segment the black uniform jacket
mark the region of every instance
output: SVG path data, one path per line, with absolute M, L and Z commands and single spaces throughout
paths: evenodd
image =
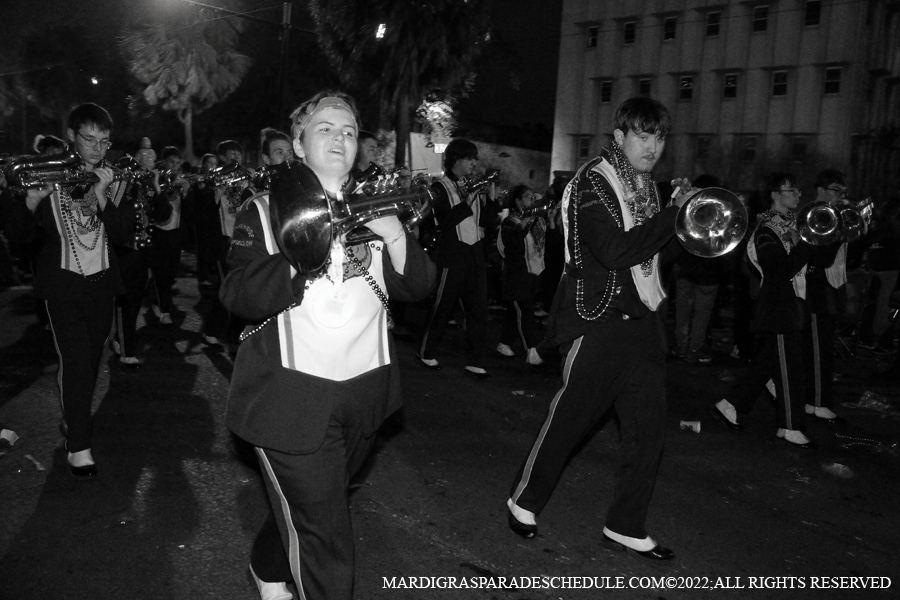
M 641 300 L 630 271 L 631 267 L 653 258 L 675 233 L 675 223 L 678 210 L 674 205 L 664 209 L 628 231 L 623 230 L 620 204 L 612 187 L 604 177 L 593 178 L 601 184 L 598 190 L 587 175 L 602 159 L 598 157 L 582 167 L 567 187 L 568 203 L 564 203 L 566 226 L 566 242 L 569 259 L 555 296 L 544 344 L 556 346 L 603 327 L 603 322 L 613 318 L 642 318 L 652 312 Z M 616 281 L 610 291 L 613 295 L 609 307 L 599 319 L 588 320 L 579 315 L 576 305 L 576 286 L 579 279 L 583 280 L 584 308 L 590 311 L 606 300 L 608 279 L 613 273 Z M 574 263 L 574 230 L 576 213 L 582 265 L 579 269 Z

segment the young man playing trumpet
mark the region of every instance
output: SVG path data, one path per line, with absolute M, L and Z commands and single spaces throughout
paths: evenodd
M 76 107 L 69 116 L 67 134 L 76 152 L 84 162 L 84 171 L 93 175 L 93 182 L 73 184 L 62 182 L 29 189 L 22 201 L 15 203 L 11 231 L 19 242 L 27 243 L 43 228 L 46 242 L 35 260 L 34 294 L 45 300 L 59 359 L 58 384 L 68 462 L 71 474 L 77 478 L 94 478 L 98 472 L 92 453 L 92 427 L 91 404 L 103 349 L 111 326 L 115 296 L 124 291 L 115 255 L 109 245 L 127 242 L 131 234 L 123 224 L 117 205 L 125 186 L 113 181 L 113 171 L 102 162 L 111 144 L 112 119 L 106 110 L 92 102 Z
M 598 156 L 581 167 L 566 188 L 561 207 L 565 239 L 566 266 L 553 303 L 544 346 L 558 346 L 563 354 L 563 384 L 551 401 L 545 421 L 514 479 L 507 505 L 509 526 L 520 536 L 532 539 L 537 533 L 536 517 L 546 505 L 573 449 L 611 407 L 615 407 L 620 422 L 621 452 L 616 485 L 602 534 L 607 544 L 630 549 L 649 559 L 670 560 L 675 553 L 657 543 L 647 534 L 646 521 L 665 435 L 665 374 L 666 342 L 659 309 L 665 296 L 659 277 L 658 251 L 674 236 L 676 216 L 690 185 L 685 179 L 674 202 L 665 208 L 650 173 L 662 154 L 670 127 L 669 112 L 660 102 L 643 96 L 624 101 L 615 112 L 613 139 Z

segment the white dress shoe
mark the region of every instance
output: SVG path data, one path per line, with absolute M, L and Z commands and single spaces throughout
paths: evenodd
M 533 347 L 528 349 L 526 360 L 527 364 L 534 366 L 539 366 L 544 365 L 544 361 L 537 352 L 536 348 Z
M 261 600 L 292 600 L 293 596 L 285 582 L 266 582 L 259 579 L 253 570 L 252 566 L 249 566 L 250 573 L 258 589 Z
M 517 355 L 515 353 L 509 345 L 501 343 L 499 343 L 496 348 L 496 352 L 500 354 L 505 357 L 513 358 Z

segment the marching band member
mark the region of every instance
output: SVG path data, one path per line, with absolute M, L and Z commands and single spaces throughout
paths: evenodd
M 675 553 L 655 542 L 647 533 L 646 520 L 664 442 L 666 401 L 665 384 L 666 339 L 659 309 L 666 295 L 660 283 L 658 253 L 675 234 L 676 214 L 687 198 L 688 180 L 682 180 L 680 193 L 670 207 L 663 207 L 651 173 L 663 151 L 671 124 L 668 110 L 654 98 L 638 97 L 624 101 L 615 112 L 613 140 L 599 155 L 581 167 L 565 190 L 561 206 L 567 263 L 551 311 L 546 338 L 564 353 L 563 382 L 548 408 L 547 416 L 525 461 L 516 473 L 507 503 L 509 528 L 526 539 L 537 535 L 536 517 L 548 502 L 571 452 L 613 405 L 619 418 L 621 445 L 616 487 L 602 533 L 605 543 L 620 549 L 628 548 L 649 559 L 671 560 Z
M 729 428 L 736 431 L 744 429 L 737 419 L 736 411 L 749 412 L 770 378 L 775 382 L 778 425 L 776 436 L 794 447 L 811 448 L 816 447 L 803 433 L 805 422 L 804 399 L 804 381 L 801 346 L 801 327 L 808 316 L 803 301 L 807 296 L 806 276 L 807 264 L 815 248 L 801 239 L 796 227 L 795 212 L 801 199 L 796 178 L 788 173 L 772 173 L 767 180 L 768 195 L 771 200 L 771 208 L 759 215 L 757 226 L 747 245 L 748 256 L 762 278 L 750 330 L 761 337 L 760 348 L 747 373 L 736 378 L 730 398 L 720 400 L 713 408 L 714 414 Z
M 182 202 L 188 191 L 189 183 L 182 177 L 181 170 L 182 161 L 180 152 L 175 146 L 167 146 L 161 152 L 162 167 L 168 180 L 160 182 L 161 194 L 168 202 L 171 208 L 169 218 L 154 222 L 152 231 L 153 243 L 151 247 L 151 268 L 156 296 L 156 303 L 150 306 L 162 325 L 172 325 L 171 314 L 174 308 L 172 297 L 172 290 L 180 263 L 183 240 L 183 231 L 181 226 Z
M 435 198 L 433 211 L 440 233 L 435 253 L 435 260 L 440 270 L 438 291 L 427 320 L 418 355 L 421 362 L 430 369 L 441 369 L 434 350 L 439 344 L 450 316 L 461 298 L 466 320 L 465 345 L 465 373 L 484 380 L 491 375 L 483 368 L 487 325 L 487 287 L 484 243 L 485 229 L 493 224 L 499 212 L 499 206 L 482 190 L 466 193 L 466 179 L 475 175 L 478 162 L 478 150 L 474 143 L 464 139 L 453 139 L 444 152 L 444 176 L 431 185 Z
M 506 303 L 506 313 L 497 352 L 506 357 L 516 357 L 512 347 L 515 340 L 519 339 L 526 354 L 526 363 L 537 366 L 543 362 L 536 348 L 541 339 L 533 307 L 534 301 L 540 291 L 541 282 L 540 277 L 544 267 L 545 233 L 548 227 L 548 221 L 541 215 L 526 215 L 522 212 L 533 207 L 536 195 L 526 185 L 518 185 L 509 192 L 511 211 L 501 224 L 498 247 L 503 257 L 503 296 Z M 554 214 L 549 221 L 552 227 Z
M 388 329 L 387 296 L 414 301 L 426 296 L 434 283 L 435 267 L 394 215 L 369 221 L 366 226 L 383 240 L 347 246 L 338 238 L 332 243 L 330 262 L 318 273 L 300 273 L 279 250 L 269 218 L 269 193 L 256 196 L 237 217 L 228 261 L 231 268 L 220 293 L 226 308 L 257 326 L 238 348 L 225 417 L 228 428 L 255 447 L 274 514 L 261 529 L 251 554 L 251 572 L 263 599 L 291 598 L 285 583 L 293 578 L 302 598 L 348 599 L 352 598 L 354 545 L 348 502 L 348 482 L 363 463 L 374 442 L 376 432 L 383 420 L 400 406 L 399 363 Z M 341 93 L 323 92 L 301 105 L 292 115 L 293 152 L 314 172 L 327 194 L 340 200 L 347 187 L 357 148 L 358 117 L 352 98 Z M 296 171 L 283 165 L 275 175 L 289 180 Z
M 96 183 L 54 186 L 49 184 L 39 189 L 29 189 L 24 202 L 16 203 L 11 230 L 21 242 L 28 243 L 41 227 L 46 234 L 45 242 L 35 261 L 34 291 L 36 296 L 45 300 L 59 359 L 58 384 L 68 462 L 71 474 L 77 478 L 93 478 L 99 473 L 92 452 L 92 426 L 91 405 L 103 349 L 110 330 L 115 296 L 123 291 L 116 255 L 110 248 L 110 244 L 125 243 L 131 234 L 123 224 L 116 204 L 125 188 L 113 180 L 113 170 L 101 164 L 109 148 L 113 122 L 108 112 L 97 104 L 87 103 L 76 107 L 68 117 L 67 136 L 84 163 L 86 171 L 96 176 Z

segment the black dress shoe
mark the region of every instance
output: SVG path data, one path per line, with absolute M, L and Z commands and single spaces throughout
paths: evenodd
M 417 357 L 422 365 L 426 368 L 433 370 L 441 370 L 442 366 L 436 360 L 434 364 L 429 364 L 424 361 L 427 359 L 423 359 L 418 354 Z M 433 360 L 432 358 L 428 360 Z
M 674 552 L 667 548 L 661 546 L 657 544 L 654 548 L 646 551 L 642 551 L 634 549 L 612 539 L 604 533 L 603 536 L 605 545 L 610 548 L 622 551 L 630 550 L 643 557 L 654 560 L 670 560 L 674 558 Z
M 120 361 L 119 365 L 120 369 L 124 370 L 133 371 L 138 370 L 142 368 L 142 363 L 125 363 Z
M 70 472 L 73 477 L 77 479 L 90 479 L 98 476 L 98 471 L 95 463 L 90 465 L 87 465 L 78 467 L 70 465 Z
M 491 377 L 490 373 L 486 372 L 475 372 L 468 369 L 464 369 L 466 374 L 480 380 L 485 380 Z
M 522 523 L 513 515 L 511 511 L 508 511 L 508 521 L 510 529 L 515 533 L 523 538 L 530 539 L 536 537 L 537 533 L 537 525 L 533 525 Z
M 727 418 L 725 414 L 720 411 L 717 406 L 713 405 L 711 409 L 712 414 L 725 425 L 725 426 L 734 431 L 743 431 L 744 429 L 743 425 L 731 421 Z

